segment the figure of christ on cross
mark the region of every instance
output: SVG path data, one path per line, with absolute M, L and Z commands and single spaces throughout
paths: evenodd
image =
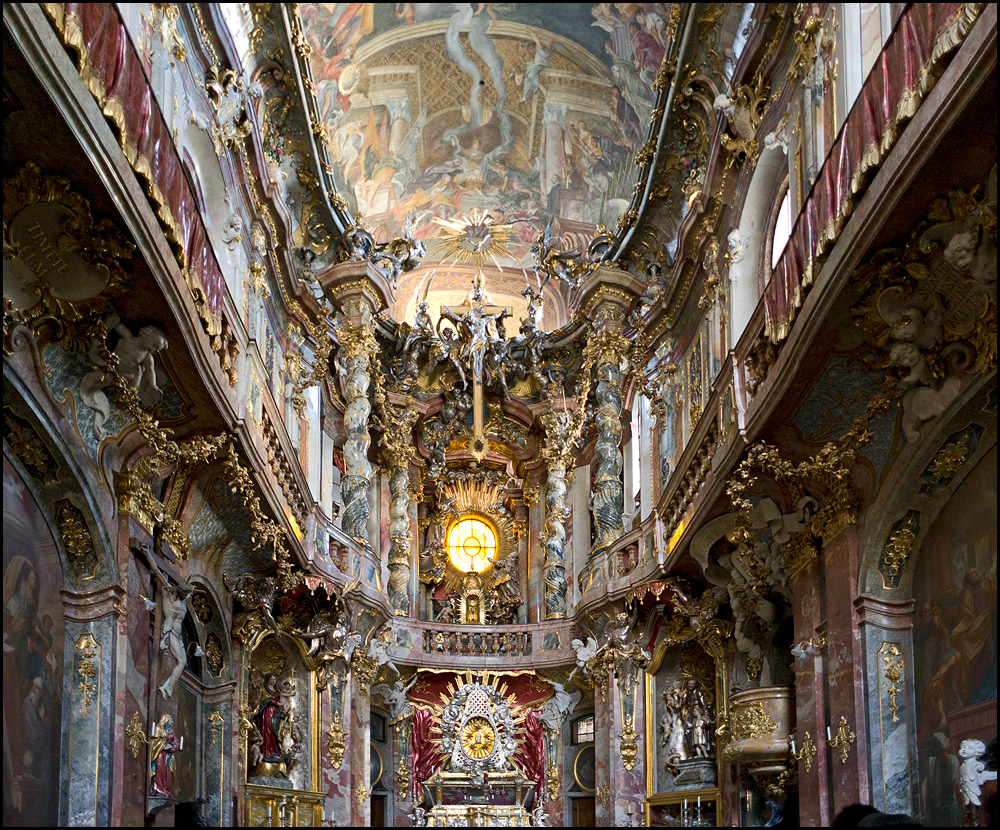
M 473 291 L 461 307 L 441 307 L 441 318 L 450 321 L 459 333 L 461 344 L 460 360 L 471 369 L 473 384 L 474 439 L 472 448 L 474 456 L 481 458 L 485 450 L 484 418 L 483 369 L 484 359 L 492 341 L 502 336 L 502 319 L 511 313 L 511 308 L 482 303 L 489 297 L 475 297 Z M 498 331 L 495 336 L 491 331 L 492 323 Z M 473 304 L 477 298 L 479 304 Z

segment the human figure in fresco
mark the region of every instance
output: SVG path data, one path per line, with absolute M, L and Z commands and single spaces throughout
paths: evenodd
M 153 794 L 162 796 L 170 797 L 174 778 L 174 753 L 180 748 L 174 732 L 174 722 L 172 716 L 164 713 L 157 724 L 150 742 L 150 765 L 151 789 Z
M 261 736 L 260 749 L 263 762 L 280 763 L 286 761 L 281 749 L 279 733 L 283 722 L 289 715 L 282 706 L 277 675 L 272 672 L 265 675 L 261 698 L 253 715 L 253 720 Z
M 958 653 L 957 680 L 963 704 L 971 703 L 986 678 L 995 655 L 996 645 L 993 637 L 996 608 L 996 561 L 994 557 L 991 570 L 982 576 L 976 567 L 969 567 L 965 573 L 959 598 L 957 619 L 949 639 Z M 995 678 L 992 689 L 995 695 Z
M 921 801 L 924 811 L 924 821 L 927 826 L 956 827 L 961 821 L 962 815 L 956 797 L 956 789 L 959 777 L 959 761 L 951 751 L 950 737 L 945 732 L 934 732 L 930 739 L 933 755 L 925 761 L 921 785 Z

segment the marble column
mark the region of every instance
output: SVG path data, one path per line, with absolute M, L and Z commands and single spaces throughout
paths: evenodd
M 114 602 L 120 599 L 114 586 L 86 595 L 63 592 L 65 612 L 64 634 L 66 646 L 64 654 L 61 759 L 61 775 L 66 776 L 57 793 L 61 823 L 69 825 L 110 826 L 113 794 L 111 757 L 114 743 L 113 708 L 115 698 L 114 671 L 116 612 Z
M 344 415 L 345 440 L 344 453 L 346 472 L 342 479 L 342 496 L 343 502 L 342 529 L 350 536 L 370 547 L 368 524 L 370 509 L 368 494 L 373 468 L 368 459 L 369 440 L 368 419 L 371 412 L 371 404 L 368 397 L 370 378 L 369 362 L 374 355 L 374 339 L 364 323 L 358 326 L 344 327 L 341 331 L 341 347 L 344 369 L 346 375 L 345 388 L 346 409 Z
M 350 720 L 348 729 L 349 745 L 350 799 L 350 823 L 356 827 L 370 826 L 371 805 L 370 800 L 370 767 L 371 751 L 370 736 L 370 703 L 369 699 L 371 676 L 374 672 L 374 665 L 368 673 L 362 663 L 371 658 L 363 657 L 361 659 L 355 658 L 355 665 L 351 673 L 349 706 L 350 710 Z
M 853 601 L 857 595 L 857 580 L 859 569 L 857 528 L 853 525 L 842 528 L 833 538 L 823 538 L 823 563 L 825 571 L 826 650 L 826 671 L 825 675 L 828 723 L 832 731 L 836 733 L 841 717 L 845 718 L 849 728 L 855 735 L 855 741 L 848 749 L 845 763 L 838 752 L 831 748 L 828 753 L 832 799 L 831 810 L 834 817 L 845 807 L 857 803 L 869 803 L 869 764 L 864 694 L 865 679 L 864 654 L 860 630 L 855 624 Z
M 864 682 L 860 684 L 869 702 L 867 720 L 872 805 L 883 812 L 908 814 L 918 819 L 919 787 L 915 693 L 913 627 L 914 600 L 886 600 L 863 594 L 855 599 L 854 606 L 864 653 L 862 667 Z
M 350 713 L 345 716 L 346 680 L 339 677 L 331 679 L 328 692 L 320 696 L 323 732 L 323 738 L 320 751 L 322 779 L 321 788 L 326 791 L 324 810 L 324 819 L 333 826 L 344 823 L 344 817 L 350 814 L 352 797 L 350 765 L 343 762 L 348 738 L 347 729 L 350 725 Z
M 389 573 L 387 591 L 394 614 L 398 616 L 410 616 L 410 552 L 411 542 L 409 477 L 408 473 L 409 465 L 415 456 L 411 432 L 417 414 L 404 398 L 386 405 L 382 454 L 382 458 L 388 469 L 390 495 L 389 514 L 389 541 L 387 563 Z
M 203 816 L 208 826 L 230 826 L 232 822 L 232 806 L 231 791 L 233 746 L 230 725 L 233 721 L 233 698 L 235 690 L 235 681 L 207 690 L 202 705 L 202 766 L 204 773 L 204 795 L 206 802 L 202 809 Z
M 343 508 L 341 526 L 344 531 L 367 547 L 371 549 L 368 527 L 369 508 L 368 495 L 373 469 L 368 457 L 370 442 L 368 419 L 371 412 L 369 389 L 371 382 L 371 365 L 378 348 L 373 333 L 375 312 L 392 304 L 393 294 L 388 279 L 368 262 L 349 261 L 335 265 L 315 275 L 327 296 L 341 311 L 343 318 L 338 334 L 341 358 L 345 375 L 345 400 L 344 427 L 346 435 L 344 453 L 346 470 L 341 483 Z M 352 564 L 352 576 L 362 566 Z
M 566 596 L 567 592 L 565 548 L 566 542 L 566 471 L 569 463 L 568 454 L 558 444 L 547 459 L 549 471 L 545 484 L 545 528 L 542 532 L 542 545 L 545 549 L 545 562 L 542 572 L 542 579 L 545 585 L 545 619 L 550 620 L 560 619 L 566 616 Z
M 642 689 L 643 670 L 638 670 L 633 701 L 629 701 L 631 681 L 625 676 L 616 679 L 614 670 L 608 669 L 595 676 L 595 825 L 600 826 L 629 826 L 632 820 L 628 812 L 630 804 L 634 813 L 641 815 L 642 805 L 645 795 L 645 760 L 644 707 Z M 636 751 L 634 756 L 627 746 L 634 741 Z
M 623 518 L 623 484 L 622 480 L 623 458 L 620 446 L 622 436 L 621 415 L 622 399 L 620 391 L 621 374 L 619 362 L 620 356 L 614 348 L 600 353 L 596 368 L 597 382 L 595 393 L 597 404 L 595 416 L 597 435 L 595 450 L 596 467 L 594 471 L 592 509 L 596 533 L 594 552 L 614 543 L 624 533 Z
M 819 650 L 816 655 L 798 659 L 794 663 L 796 699 L 796 739 L 798 748 L 802 748 L 807 732 L 818 751 L 808 764 L 803 761 L 798 762 L 800 812 L 800 824 L 804 827 L 829 826 L 832 822 L 829 787 L 828 783 L 830 756 L 826 743 L 826 709 L 823 653 Z M 801 566 L 791 577 L 795 642 L 816 641 L 825 628 L 822 618 L 822 601 L 819 576 L 820 562 L 814 558 Z
M 384 770 L 383 774 L 390 783 L 391 794 L 390 799 L 393 805 L 394 826 L 410 826 L 408 815 L 412 812 L 413 804 L 411 799 L 412 787 L 412 777 L 410 771 L 409 748 L 413 718 L 412 712 L 395 720 L 390 724 L 393 731 L 393 746 L 394 754 L 390 762 L 393 768 Z

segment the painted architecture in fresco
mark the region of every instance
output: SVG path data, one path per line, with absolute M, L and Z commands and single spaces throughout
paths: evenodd
M 997 119 L 995 3 L 301 3 L 9 3 L 4 6 L 3 653 L 4 826 L 193 826 L 560 827 L 829 826 L 853 804 L 947 828 L 996 825 L 997 637 Z

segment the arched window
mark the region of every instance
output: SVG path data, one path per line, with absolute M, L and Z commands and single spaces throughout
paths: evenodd
M 791 194 L 786 182 L 784 195 L 781 201 L 779 210 L 775 218 L 774 226 L 771 236 L 771 270 L 773 271 L 784 250 L 791 235 L 792 226 Z
M 460 571 L 466 573 L 481 573 L 491 566 L 497 554 L 497 535 L 493 527 L 485 520 L 477 516 L 466 515 L 454 522 L 449 529 L 447 536 L 447 550 L 450 561 Z

